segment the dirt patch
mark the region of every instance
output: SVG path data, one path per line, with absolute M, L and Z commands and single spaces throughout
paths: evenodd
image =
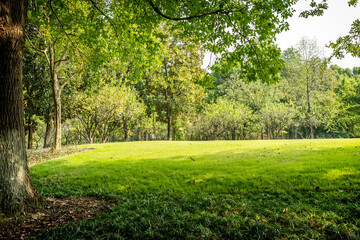
M 61 199 L 47 198 L 45 200 L 45 206 L 32 213 L 27 213 L 21 216 L 11 218 L 7 218 L 0 220 L 0 239 L 25 239 L 31 236 L 37 236 L 50 228 L 66 226 L 76 221 L 78 221 L 93 217 L 111 209 L 112 207 L 116 205 L 116 202 L 112 201 L 101 200 L 89 197 L 82 197 L 80 198 Z
M 28 165 L 30 167 L 36 164 L 50 160 L 56 158 L 75 153 L 84 151 L 93 150 L 96 148 L 69 148 L 63 147 L 60 151 L 54 152 L 49 148 L 45 149 L 41 149 L 29 150 L 27 151 Z

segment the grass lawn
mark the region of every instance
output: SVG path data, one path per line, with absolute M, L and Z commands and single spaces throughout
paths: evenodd
M 328 140 L 231 141 L 191 142 L 137 142 L 85 145 L 80 147 L 97 149 L 77 153 L 38 164 L 30 168 L 31 175 L 35 185 L 45 196 L 58 197 L 79 196 L 96 196 L 118 200 L 118 205 L 103 215 L 62 228 L 50 230 L 41 238 L 66 239 L 232 239 L 342 239 L 360 239 L 360 139 L 334 139 Z

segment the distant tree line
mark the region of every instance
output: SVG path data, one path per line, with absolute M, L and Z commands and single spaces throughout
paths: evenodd
M 235 67 L 225 74 L 220 72 L 207 73 L 201 68 L 203 53 L 202 48 L 186 41 L 170 37 L 161 47 L 162 57 L 155 66 L 144 71 L 139 76 L 129 65 L 126 71 L 136 75 L 135 79 L 129 74 L 119 73 L 115 62 L 109 62 L 101 69 L 102 73 L 96 86 L 91 86 L 90 75 L 86 74 L 65 86 L 62 95 L 63 102 L 62 121 L 62 144 L 99 143 L 115 141 L 171 140 L 230 140 L 263 139 L 344 138 L 360 136 L 360 67 L 355 67 L 351 70 L 327 64 L 314 40 L 302 39 L 296 47 L 288 49 L 281 54 L 284 64 L 280 81 L 273 84 L 244 80 L 241 67 Z M 47 67 L 35 52 L 27 51 L 24 63 L 26 126 L 28 138 L 28 147 L 38 146 L 49 147 L 54 135 L 54 116 L 48 79 Z M 37 81 L 41 77 L 45 81 Z

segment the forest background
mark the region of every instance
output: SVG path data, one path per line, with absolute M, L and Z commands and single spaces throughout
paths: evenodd
M 96 18 L 92 5 L 81 5 L 75 1 L 68 10 L 65 6 L 29 7 L 34 9 L 28 17 L 24 63 L 24 97 L 25 119 L 28 148 L 51 147 L 58 149 L 63 145 L 87 143 L 144 140 L 212 140 L 283 139 L 355 137 L 360 136 L 360 119 L 359 115 L 360 67 L 344 68 L 332 64 L 324 56 L 322 48 L 318 46 L 315 39 L 304 38 L 281 54 L 281 73 L 276 76 L 274 82 L 260 76 L 235 61 L 217 62 L 210 72 L 201 68 L 206 46 L 183 37 L 184 33 L 177 27 L 175 32 L 171 30 L 176 23 L 162 24 L 150 32 L 136 31 L 141 25 L 135 21 L 129 26 L 127 22 L 114 24 L 103 12 L 96 12 L 106 17 Z M 124 29 L 119 37 L 119 27 Z M 109 46 L 109 39 L 115 43 Z M 214 44 L 214 57 L 217 51 Z

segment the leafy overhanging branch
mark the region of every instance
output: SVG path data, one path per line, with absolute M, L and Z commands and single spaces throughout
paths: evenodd
M 161 10 L 157 7 L 155 5 L 153 1 L 149 0 L 149 3 L 152 9 L 159 15 L 169 20 L 176 21 L 181 21 L 188 20 L 196 18 L 198 18 L 210 15 L 223 14 L 227 14 L 232 13 L 241 12 L 246 8 L 249 6 L 247 5 L 240 9 L 236 10 L 225 10 L 221 7 L 217 10 L 212 11 L 203 13 L 201 13 L 185 17 L 172 17 L 167 15 L 160 11 Z

